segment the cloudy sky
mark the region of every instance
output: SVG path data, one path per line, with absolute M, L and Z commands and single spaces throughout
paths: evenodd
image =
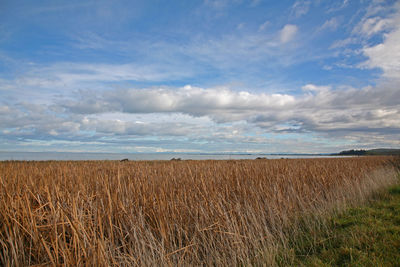
M 0 151 L 183 152 L 333 152 L 354 148 L 400 147 L 400 1 L 337 0 L 277 1 L 273 0 L 113 1 L 34 1 L 0 0 Z

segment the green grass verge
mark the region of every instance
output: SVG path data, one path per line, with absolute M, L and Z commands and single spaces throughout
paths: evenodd
M 323 230 L 313 232 L 307 237 L 300 240 L 294 240 L 295 249 L 288 249 L 291 253 L 290 259 L 291 265 L 298 266 L 400 266 L 400 185 L 390 189 L 387 193 L 381 194 L 365 206 L 350 209 L 338 216 L 331 218 L 326 225 Z

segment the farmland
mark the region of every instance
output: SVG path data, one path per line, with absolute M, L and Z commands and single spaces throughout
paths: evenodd
M 0 162 L 0 265 L 64 264 L 69 265 L 170 265 L 269 265 L 290 264 L 290 257 L 282 255 L 282 251 L 288 250 L 294 237 L 324 227 L 327 215 L 339 212 L 344 209 L 366 201 L 373 195 L 399 182 L 393 157 L 359 157 L 361 158 L 307 159 L 199 161 L 58 161 L 30 162 L 14 161 Z

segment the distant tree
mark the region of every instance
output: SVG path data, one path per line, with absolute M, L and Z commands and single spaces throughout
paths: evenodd
M 351 149 L 353 150 L 342 151 L 338 154 L 341 155 L 366 155 L 367 153 L 367 151 L 365 150 L 359 149 L 361 150 L 357 150 Z

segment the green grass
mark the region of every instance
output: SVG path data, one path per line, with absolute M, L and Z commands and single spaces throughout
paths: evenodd
M 368 204 L 364 206 L 350 209 L 346 211 L 342 214 L 329 220 L 325 229 L 310 233 L 309 237 L 299 240 L 293 240 L 295 245 L 296 249 L 291 249 L 291 265 L 300 266 L 400 266 L 400 185 L 390 189 L 389 191 L 378 196 Z

